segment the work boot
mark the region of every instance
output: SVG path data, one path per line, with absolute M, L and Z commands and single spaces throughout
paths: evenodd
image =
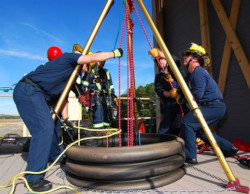
M 224 153 L 224 156 L 227 157 L 235 156 L 239 150 L 237 147 L 233 146 L 232 147 L 230 150 L 230 151 Z
M 66 157 L 63 157 L 62 159 L 58 161 L 54 164 L 55 166 L 58 165 L 65 165 L 66 163 Z M 51 166 L 53 162 L 48 162 L 48 165 Z
M 190 159 L 192 158 L 186 158 L 185 163 L 192 164 L 197 164 L 198 162 L 196 158 Z
M 45 180 L 42 178 L 36 180 L 32 182 L 30 182 L 28 183 L 30 188 L 34 191 L 36 192 L 40 192 L 47 191 L 51 189 L 52 189 L 52 183 L 49 181 Z

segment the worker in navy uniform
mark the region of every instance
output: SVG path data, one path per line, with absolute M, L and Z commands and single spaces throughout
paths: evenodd
M 174 92 L 175 94 L 177 89 L 178 91 L 179 87 L 179 86 L 177 82 L 173 79 L 174 77 L 168 65 L 166 58 L 165 58 L 163 54 L 161 58 L 160 56 L 156 61 L 159 68 L 159 72 L 157 74 L 156 73 L 154 85 L 155 83 L 155 91 L 160 98 L 161 104 L 161 112 L 163 116 L 162 120 L 159 127 L 158 132 L 160 134 L 170 134 L 179 135 L 180 127 L 178 126 L 179 124 L 180 119 L 185 110 L 185 105 L 181 105 L 182 107 L 176 102 L 176 95 L 170 95 Z M 173 56 L 173 58 L 178 67 L 181 68 L 181 64 L 179 59 L 175 56 Z
M 226 106 L 223 101 L 223 97 L 220 91 L 216 82 L 203 67 L 209 64 L 210 60 L 206 53 L 205 49 L 201 46 L 194 44 L 192 44 L 190 48 L 183 52 L 183 65 L 187 68 L 188 72 L 187 80 L 191 91 L 202 112 L 205 119 L 208 125 L 212 126 L 220 120 L 225 115 L 226 111 Z M 186 163 L 197 164 L 196 145 L 196 135 L 200 135 L 198 136 L 207 143 L 209 143 L 206 136 L 202 130 L 200 124 L 197 119 L 194 115 L 191 109 L 184 117 L 181 121 L 181 135 L 185 142 Z M 214 133 L 214 136 L 217 142 L 225 156 L 230 156 L 236 154 L 238 150 L 232 143 L 225 139 L 219 136 Z
M 82 91 L 85 93 L 89 93 L 91 98 L 90 103 L 90 107 L 89 107 L 92 112 L 92 116 L 93 128 L 100 129 L 110 127 L 110 122 L 116 118 L 117 103 L 117 99 L 115 93 L 113 84 L 110 72 L 104 68 L 105 62 L 106 61 L 102 61 L 92 66 L 91 72 L 85 73 L 82 79 Z M 86 105 L 86 101 L 85 96 L 87 95 L 82 95 L 79 99 L 80 102 Z
M 52 104 L 47 104 L 53 99 L 58 99 L 66 84 L 71 74 L 77 65 L 83 65 L 81 70 L 86 71 L 90 62 L 94 62 L 103 61 L 115 57 L 121 57 L 123 53 L 121 48 L 115 50 L 111 52 L 103 52 L 90 55 L 84 55 L 73 53 L 62 53 L 61 49 L 57 47 L 50 47 L 48 50 L 48 61 L 46 64 L 38 66 L 36 69 L 25 76 L 17 83 L 13 93 L 13 97 L 20 115 L 25 124 L 28 128 L 32 136 L 30 145 L 26 171 L 32 171 L 37 172 L 45 170 L 49 161 L 54 159 L 62 152 L 58 147 L 58 139 L 54 136 L 58 133 L 54 129 L 55 125 L 51 115 L 51 111 L 49 107 Z M 52 187 L 52 183 L 44 179 L 45 174 L 38 174 L 34 175 L 30 174 L 26 174 L 25 176 L 31 189 L 36 192 L 40 192 L 50 190 Z M 66 101 L 62 110 L 63 110 L 68 106 Z

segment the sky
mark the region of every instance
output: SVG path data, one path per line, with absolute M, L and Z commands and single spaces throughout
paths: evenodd
M 13 0 L 11 1 L 2 1 L 0 8 L 0 87 L 11 87 L 20 80 L 23 76 L 31 71 L 36 69 L 39 65 L 47 62 L 47 49 L 51 46 L 57 46 L 61 48 L 63 52 L 72 52 L 72 47 L 76 42 L 84 47 L 105 5 L 106 0 L 39 0 Z M 110 51 L 120 46 L 121 34 L 125 11 L 124 0 L 114 0 L 114 4 L 112 5 L 95 38 L 90 48 L 91 52 L 104 51 Z M 135 11 L 130 14 L 134 24 L 133 31 L 133 50 L 135 81 L 136 87 L 141 86 L 154 82 L 154 64 L 152 58 L 147 52 L 150 48 L 143 30 Z M 124 55 L 121 60 L 121 94 L 127 89 L 127 48 L 126 33 L 125 31 L 122 47 L 124 50 Z M 14 102 L 12 97 L 0 97 L 0 114 L 7 114 L 18 115 Z M 117 96 L 118 94 L 118 59 L 111 59 L 106 62 L 105 66 L 111 73 Z M 151 31 L 138 4 L 135 0 L 135 5 L 152 46 L 153 44 L 153 36 Z M 143 0 L 144 4 L 152 17 L 152 11 L 151 0 Z M 8 92 L 0 91 L 0 94 L 8 94 L 12 95 L 12 89 Z

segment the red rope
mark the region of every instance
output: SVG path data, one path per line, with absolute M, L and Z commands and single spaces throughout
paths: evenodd
M 129 9 L 132 10 L 129 6 L 133 7 L 139 20 L 141 26 L 146 37 L 148 43 L 150 47 L 152 50 L 152 46 L 150 42 L 149 38 L 143 25 L 142 21 L 138 12 L 136 8 L 133 0 L 127 0 L 127 4 L 126 8 L 125 15 L 122 32 L 120 47 L 122 47 L 123 37 L 124 39 L 125 22 L 127 25 L 127 140 L 128 138 L 127 145 L 129 146 L 133 146 L 134 138 L 134 85 L 134 70 L 133 49 L 133 33 L 132 29 L 133 27 L 132 23 L 132 19 L 129 18 Z M 121 127 L 121 100 L 120 96 L 121 96 L 120 92 L 121 88 L 121 71 L 120 58 L 119 61 L 119 109 L 118 113 L 119 117 L 119 130 Z M 166 73 L 166 71 L 159 62 L 159 58 L 156 58 L 157 61 L 164 73 Z M 179 104 L 181 111 L 182 118 L 184 116 L 183 109 L 181 104 Z M 119 146 L 121 146 L 121 134 L 119 134 Z M 167 82 L 170 84 L 171 88 L 174 88 L 171 82 L 169 81 Z M 128 24 L 132 24 L 129 27 Z M 131 39 L 128 38 L 131 37 Z
M 130 93 L 130 112 L 131 110 L 130 117 L 131 117 L 130 122 L 130 145 L 133 146 L 134 144 L 134 87 L 135 89 L 134 82 L 134 68 L 133 51 L 133 24 L 131 18 L 130 20 L 130 24 L 132 24 L 128 27 L 130 27 L 128 31 L 128 36 L 129 34 L 131 38 L 130 41 L 130 48 L 129 52 L 130 60 L 130 76 L 131 74 L 130 80 L 131 78 L 130 85 L 131 90 Z
M 119 105 L 118 110 L 118 128 L 121 129 L 121 58 L 119 58 L 119 102 L 118 107 Z M 121 38 L 120 44 L 120 48 L 122 48 L 123 41 L 125 29 L 126 19 L 127 12 L 126 11 L 123 23 Z M 122 146 L 122 142 L 121 133 L 119 133 L 119 144 L 120 148 Z
M 133 6 L 135 10 L 137 16 L 142 28 L 145 35 L 148 43 L 150 47 L 150 49 L 152 49 L 152 45 L 151 44 L 148 36 L 144 27 L 143 23 L 139 14 L 133 1 Z
M 130 87 L 129 89 L 130 85 L 129 80 L 130 82 L 129 71 L 130 71 L 129 68 L 129 55 L 127 55 L 127 145 L 130 146 L 130 109 L 129 111 L 130 103 L 130 98 L 129 100 L 131 89 L 130 91 Z M 128 48 L 128 41 L 127 43 L 127 50 Z
M 130 85 L 130 77 L 129 60 L 129 51 L 130 53 L 129 44 L 128 32 L 129 26 L 128 28 L 129 13 L 128 15 L 129 11 L 129 6 L 126 6 L 126 16 L 127 32 L 127 146 L 130 146 L 130 134 L 131 130 L 130 129 L 131 122 L 130 121 L 131 117 L 130 106 L 130 92 L 131 94 Z M 128 5 L 128 2 L 127 3 Z
M 133 146 L 134 138 L 134 70 L 133 51 L 133 25 L 132 19 L 129 16 L 129 10 L 132 11 L 132 0 L 127 0 L 126 5 L 126 13 L 127 33 L 127 120 L 127 138 L 128 140 L 127 145 L 129 146 Z
M 238 160 L 243 159 L 250 159 L 250 155 L 246 155 L 242 156 L 232 156 L 232 158 L 234 158 Z
M 148 36 L 144 27 L 143 23 L 139 14 L 133 1 L 133 6 L 134 8 L 139 21 L 145 35 L 148 43 L 150 47 L 150 49 L 152 49 L 152 45 L 151 44 Z M 181 116 L 184 117 L 184 113 L 183 108 L 181 104 L 179 104 L 181 113 Z M 157 62 L 160 66 L 164 73 L 166 73 L 165 69 L 164 69 L 160 63 L 158 58 L 156 58 Z M 167 82 L 170 84 L 171 88 L 174 88 L 171 82 L 169 81 Z
M 157 59 L 156 57 L 156 60 L 158 64 L 161 68 L 164 73 L 166 74 L 167 72 L 166 71 L 161 64 L 158 57 Z M 179 104 L 180 109 L 181 113 L 181 117 L 183 118 L 184 117 L 184 113 L 183 108 L 181 104 Z M 167 80 L 173 90 L 174 87 L 171 81 Z

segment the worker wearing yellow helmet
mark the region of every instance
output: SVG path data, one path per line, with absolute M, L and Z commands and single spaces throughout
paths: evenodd
M 216 82 L 202 66 L 209 64 L 210 60 L 206 53 L 205 49 L 203 47 L 193 43 L 188 49 L 183 52 L 183 65 L 187 68 L 188 72 L 187 81 L 191 91 L 202 112 L 204 117 L 206 120 L 208 125 L 211 126 L 223 118 L 226 112 L 226 106 L 223 101 L 223 97 Z M 181 121 L 181 133 L 182 137 L 185 141 L 185 146 L 184 150 L 186 154 L 186 163 L 197 164 L 196 147 L 196 135 L 198 136 L 207 143 L 209 143 L 204 133 L 201 128 L 200 124 L 197 119 L 194 115 L 192 111 L 189 111 L 184 117 Z M 214 135 L 215 139 L 222 150 L 225 156 L 231 156 L 236 154 L 238 150 L 232 143 L 225 139 L 215 134 Z
M 106 61 L 99 61 L 95 65 L 91 67 L 91 71 L 89 73 L 85 73 L 82 78 L 82 82 L 81 89 L 83 92 L 78 101 L 85 106 L 85 110 L 92 110 L 92 118 L 93 128 L 97 129 L 101 129 L 105 128 L 110 127 L 112 120 L 116 119 L 117 109 L 117 97 L 116 97 L 113 83 L 111 75 L 108 69 L 104 68 Z M 90 94 L 90 104 L 88 104 L 87 95 Z M 91 143 L 89 142 L 85 145 L 90 145 Z M 96 52 L 99 53 L 100 51 Z
M 83 49 L 80 44 L 77 44 L 77 43 L 73 45 L 73 47 L 72 52 L 75 53 L 82 54 L 83 50 Z M 90 73 L 92 68 L 96 63 L 94 62 L 90 62 L 92 63 L 87 64 L 87 70 L 84 72 Z M 89 55 L 94 54 L 90 51 L 88 51 L 87 55 Z
M 201 66 L 206 66 L 210 64 L 210 57 L 209 59 L 208 55 L 203 47 L 194 43 L 191 43 L 191 45 L 189 49 L 185 50 L 182 54 L 184 56 L 188 55 L 192 55 L 192 58 L 191 56 L 189 63 L 188 61 L 188 66 L 189 64 L 194 57 L 197 57 Z

